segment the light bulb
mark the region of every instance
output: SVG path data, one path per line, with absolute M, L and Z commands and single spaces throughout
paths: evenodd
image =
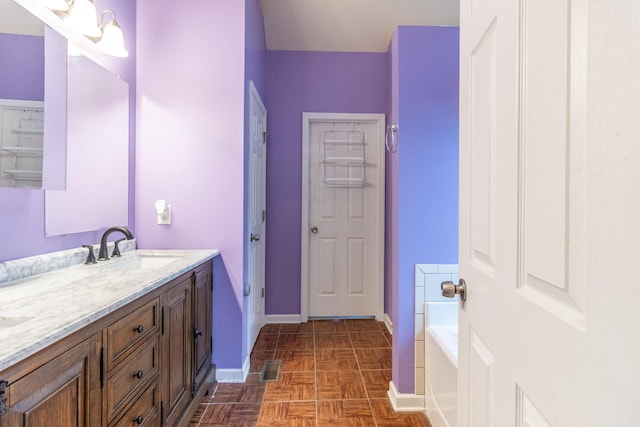
M 64 19 L 64 21 L 70 28 L 87 36 L 96 38 L 100 37 L 102 33 L 97 23 L 97 14 L 96 9 L 92 1 L 88 0 L 75 0 L 74 2 L 69 16 Z
M 97 42 L 97 46 L 105 53 L 117 57 L 127 57 L 128 53 L 124 46 L 124 40 L 122 30 L 115 20 L 115 19 L 104 25 L 101 40 Z

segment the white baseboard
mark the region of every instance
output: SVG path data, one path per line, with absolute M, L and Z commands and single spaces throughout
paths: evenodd
M 425 412 L 425 396 L 408 393 L 399 393 L 394 384 L 392 380 L 389 384 L 388 397 L 395 412 Z
M 293 314 L 288 314 L 284 315 L 265 315 L 265 321 L 267 324 L 280 323 L 301 323 L 301 315 Z
M 384 317 L 384 323 L 387 328 L 388 332 L 392 335 L 393 335 L 392 321 L 389 317 L 385 312 Z
M 223 383 L 243 383 L 245 382 L 250 370 L 250 357 L 248 354 L 243 364 L 242 369 L 216 369 L 216 381 Z

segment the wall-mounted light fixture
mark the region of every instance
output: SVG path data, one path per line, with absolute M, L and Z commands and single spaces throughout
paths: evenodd
M 116 20 L 116 15 L 114 11 L 109 9 L 102 12 L 100 22 L 98 19 L 96 8 L 92 0 L 37 0 L 42 4 L 59 16 L 68 27 L 73 30 L 88 37 L 91 41 L 95 42 L 98 48 L 105 53 L 112 56 L 121 57 L 127 57 L 128 53 L 124 45 L 124 37 L 120 26 Z M 105 21 L 105 14 L 111 13 L 112 19 Z
M 102 33 L 98 25 L 97 12 L 92 0 L 74 0 L 73 4 L 69 13 L 63 20 L 68 27 L 84 35 L 95 38 L 99 38 L 102 34 Z
M 128 53 L 124 46 L 124 39 L 122 31 L 116 20 L 115 12 L 109 9 L 103 11 L 101 17 L 101 23 L 102 37 L 97 43 L 97 45 L 103 52 L 116 57 L 127 57 Z M 111 13 L 112 19 L 105 23 L 105 13 Z

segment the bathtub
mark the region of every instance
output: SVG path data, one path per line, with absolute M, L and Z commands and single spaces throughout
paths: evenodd
M 434 427 L 455 427 L 457 414 L 457 370 L 458 336 L 457 314 L 458 302 L 428 302 L 424 304 L 425 334 L 425 402 L 427 414 Z

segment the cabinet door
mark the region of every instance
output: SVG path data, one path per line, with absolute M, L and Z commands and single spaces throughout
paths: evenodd
M 165 419 L 165 425 L 174 425 L 176 420 L 190 401 L 193 381 L 192 372 L 192 343 L 193 339 L 191 302 L 191 279 L 187 278 L 161 296 L 162 314 L 162 331 L 161 368 L 161 386 L 163 415 Z
M 69 350 L 9 385 L 7 392 L 8 413 L 0 417 L 0 425 L 15 427 L 92 427 L 101 425 L 100 404 L 101 400 L 99 370 L 100 344 L 100 336 L 96 335 Z
M 208 368 L 211 362 L 211 309 L 212 273 L 210 267 L 196 272 L 194 279 L 194 375 L 194 390 L 198 388 L 208 372 Z

